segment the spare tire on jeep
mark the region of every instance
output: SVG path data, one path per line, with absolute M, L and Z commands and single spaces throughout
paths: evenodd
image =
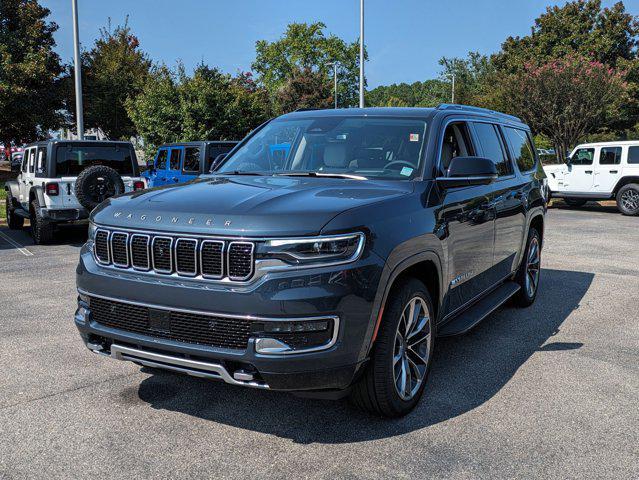
M 101 165 L 96 165 L 83 170 L 78 176 L 75 183 L 75 194 L 80 204 L 89 211 L 93 210 L 100 203 L 110 197 L 124 193 L 125 189 L 123 181 L 121 177 L 117 171 L 110 167 Z

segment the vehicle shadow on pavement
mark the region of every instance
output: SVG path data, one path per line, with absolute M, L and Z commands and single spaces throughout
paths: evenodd
M 86 242 L 88 234 L 88 225 L 65 225 L 59 227 L 56 231 L 55 239 L 49 245 L 67 245 L 76 247 L 80 247 Z M 7 236 L 19 245 L 26 248 L 34 246 L 34 243 L 30 233 L 30 228 L 27 224 L 23 229 L 17 230 L 11 230 L 5 226 L 0 226 L 0 232 Z M 9 250 L 17 248 L 17 246 L 0 237 L 0 250 Z
M 345 443 L 366 441 L 404 434 L 456 417 L 476 408 L 492 398 L 513 376 L 518 369 L 535 353 L 579 349 L 582 343 L 551 342 L 570 313 L 578 308 L 594 277 L 592 273 L 543 269 L 541 286 L 536 303 L 528 309 L 506 307 L 499 310 L 466 335 L 438 340 L 436 354 L 423 399 L 414 412 L 398 420 L 380 419 L 359 411 L 344 401 L 336 402 L 302 399 L 289 394 L 248 389 L 170 373 L 156 372 L 141 382 L 138 391 L 139 399 L 150 404 L 153 408 L 174 411 L 239 428 L 291 439 L 297 443 Z

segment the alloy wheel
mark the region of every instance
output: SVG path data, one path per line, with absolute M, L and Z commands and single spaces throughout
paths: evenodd
M 530 242 L 527 256 L 526 275 L 526 282 L 525 280 L 526 291 L 529 297 L 533 297 L 535 294 L 539 283 L 540 269 L 540 260 L 541 252 L 538 238 L 533 237 Z
M 629 189 L 624 192 L 621 197 L 621 202 L 624 208 L 630 211 L 633 211 L 639 208 L 639 192 L 633 189 Z
M 407 401 L 412 399 L 419 391 L 424 379 L 427 370 L 432 342 L 431 318 L 425 300 L 417 296 L 411 299 L 404 308 L 397 329 L 394 342 L 393 361 L 394 384 L 397 392 L 402 399 Z

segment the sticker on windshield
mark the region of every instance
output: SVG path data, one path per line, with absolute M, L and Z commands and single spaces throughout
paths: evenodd
M 418 142 L 419 140 L 419 134 L 417 133 L 411 133 L 409 136 L 409 140 L 412 142 Z
M 414 169 L 409 167 L 403 167 L 400 172 L 401 175 L 404 176 L 410 176 L 412 173 Z

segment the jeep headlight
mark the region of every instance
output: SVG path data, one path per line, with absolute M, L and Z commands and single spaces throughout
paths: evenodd
M 363 233 L 358 232 L 353 234 L 311 237 L 305 238 L 275 239 L 266 241 L 259 246 L 257 255 L 259 259 L 277 259 L 294 266 L 320 266 L 347 263 L 357 260 L 364 249 L 365 237 Z

